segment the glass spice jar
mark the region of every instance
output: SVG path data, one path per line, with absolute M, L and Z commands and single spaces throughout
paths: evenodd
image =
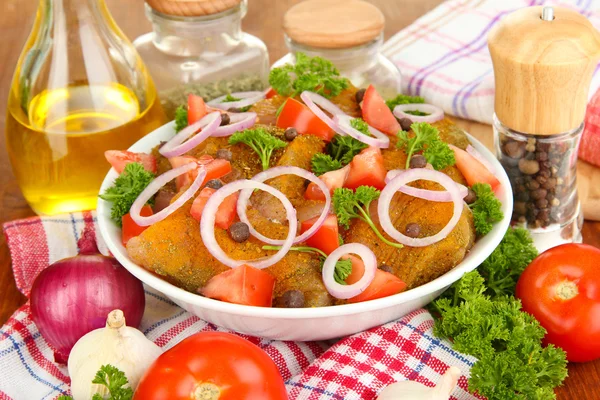
M 318 56 L 328 59 L 337 67 L 341 75 L 349 78 L 353 85 L 360 88 L 367 87 L 370 83 L 386 98 L 395 96 L 401 92 L 401 74 L 398 68 L 381 53 L 385 18 L 379 9 L 373 5 L 361 0 L 351 0 L 343 2 L 335 0 L 308 0 L 297 4 L 288 10 L 284 18 L 285 41 L 290 52 L 275 63 L 273 67 L 295 62 L 295 53 L 302 52 L 312 57 Z
M 577 157 L 591 79 L 600 57 L 600 34 L 585 17 L 572 10 L 559 7 L 539 6 L 521 9 L 505 17 L 490 32 L 488 43 L 494 67 L 495 85 L 495 102 L 494 129 L 496 154 L 511 182 L 514 203 L 512 225 L 523 226 L 529 230 L 539 252 L 561 244 L 582 241 L 581 231 L 583 220 L 577 188 Z
M 192 1 L 170 0 L 146 0 L 146 13 L 153 26 L 153 31 L 137 38 L 134 42 L 135 47 L 145 62 L 156 84 L 163 107 L 169 119 L 174 118 L 176 108 L 186 103 L 188 94 L 193 93 L 201 96 L 207 101 L 232 92 L 263 90 L 268 86 L 269 60 L 266 45 L 259 39 L 243 31 L 241 23 L 247 11 L 247 0 L 202 0 Z

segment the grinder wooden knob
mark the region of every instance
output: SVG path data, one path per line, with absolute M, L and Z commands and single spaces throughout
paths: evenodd
M 593 73 L 600 58 L 600 34 L 585 17 L 574 11 L 559 7 L 543 7 L 539 6 L 521 9 L 507 16 L 490 32 L 488 43 L 493 63 L 495 76 L 495 113 L 502 124 L 513 130 L 524 133 L 540 135 L 551 135 L 572 131 L 581 125 L 584 120 L 588 96 L 588 91 Z
M 242 0 L 146 0 L 147 4 L 153 9 L 163 14 L 177 16 L 202 16 L 215 14 L 232 8 L 240 4 Z

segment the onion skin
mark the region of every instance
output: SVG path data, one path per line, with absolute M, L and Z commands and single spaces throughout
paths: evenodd
M 37 277 L 33 285 L 30 298 L 32 317 L 42 336 L 55 350 L 55 360 L 60 363 L 66 363 L 71 349 L 82 336 L 93 330 L 104 327 L 106 322 L 106 315 L 115 309 L 121 309 L 127 316 L 127 325 L 138 328 L 143 315 L 145 304 L 144 285 L 113 258 L 96 254 L 94 255 L 80 255 L 58 261 L 41 272 Z

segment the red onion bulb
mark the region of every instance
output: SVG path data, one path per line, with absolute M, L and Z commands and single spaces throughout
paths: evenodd
M 55 361 L 66 364 L 71 349 L 81 337 L 91 331 L 105 326 L 107 314 L 114 309 L 121 309 L 127 317 L 127 325 L 138 328 L 144 312 L 145 300 L 143 284 L 113 258 L 96 254 L 92 255 L 80 255 L 58 261 L 41 272 L 37 277 L 33 285 L 30 298 L 32 317 L 44 339 L 55 349 Z

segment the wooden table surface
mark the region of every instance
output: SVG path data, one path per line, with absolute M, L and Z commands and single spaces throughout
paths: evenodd
M 0 58 L 3 62 L 0 71 L 0 110 L 6 109 L 6 99 L 16 62 L 25 41 L 30 31 L 36 8 L 37 1 L 3 0 L 3 9 L 0 15 L 0 35 L 3 39 L 3 43 L 0 47 Z M 244 30 L 261 38 L 268 46 L 272 62 L 284 55 L 286 51 L 280 26 L 284 12 L 298 0 L 249 0 L 249 11 L 244 21 Z M 22 196 L 11 170 L 6 151 L 5 140 L 0 140 L 0 223 L 34 215 Z M 583 364 L 573 364 L 569 366 L 569 377 L 564 386 L 558 389 L 558 399 L 579 400 L 600 399 L 600 361 Z M 385 14 L 387 21 L 385 34 L 387 38 L 442 2 L 442 0 L 372 0 Z M 9 317 L 26 299 L 16 290 L 10 266 L 10 258 L 4 237 L 0 235 L 0 324 L 4 323 Z M 131 39 L 150 30 L 150 23 L 145 19 L 142 0 L 106 0 L 109 7 L 117 23 Z M 458 121 L 465 129 L 491 147 L 492 131 L 490 126 L 464 121 Z M 585 222 L 584 227 L 584 241 L 600 248 L 600 223 Z M 5 115 L 2 111 L 0 115 L 0 126 L 5 126 Z

